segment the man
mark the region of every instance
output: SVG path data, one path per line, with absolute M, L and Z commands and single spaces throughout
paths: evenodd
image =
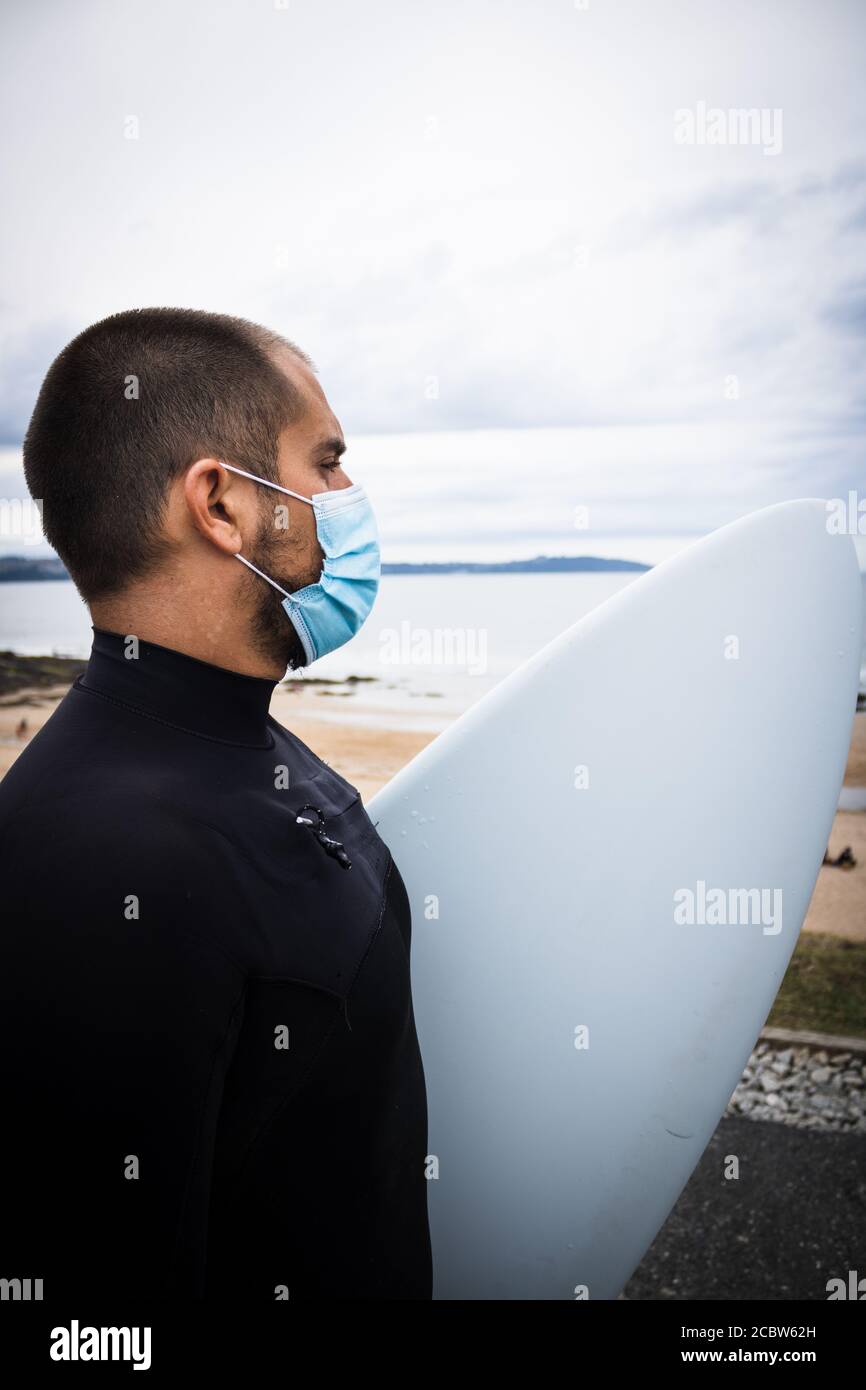
M 23 460 L 29 489 L 42 502 L 44 529 L 89 606 L 95 630 L 90 664 L 0 784 L 0 860 L 5 908 L 0 946 L 0 1052 L 2 1056 L 2 1274 L 43 1280 L 44 1297 L 75 1311 L 82 1298 L 430 1299 L 432 1280 L 426 1197 L 427 1100 L 410 996 L 410 910 L 403 881 L 353 787 L 268 714 L 272 691 L 289 667 L 302 667 L 348 640 L 370 611 L 380 574 L 376 530 L 365 494 L 342 470 L 343 436 L 305 353 L 259 325 L 226 316 L 163 308 L 118 313 L 84 331 L 65 348 L 46 375 L 26 437 Z

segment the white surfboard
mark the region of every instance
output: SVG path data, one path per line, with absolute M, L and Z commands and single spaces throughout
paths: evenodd
M 851 538 L 829 534 L 824 502 L 810 499 L 772 506 L 726 526 L 659 565 L 578 622 L 476 703 L 373 798 L 368 810 L 405 878 L 413 913 L 412 980 L 429 1105 L 429 1202 L 436 1299 L 615 1299 L 665 1220 L 716 1127 L 771 1007 L 806 913 L 834 816 L 856 705 L 862 626 L 860 572 Z

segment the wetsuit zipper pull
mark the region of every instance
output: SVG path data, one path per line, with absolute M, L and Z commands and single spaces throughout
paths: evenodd
M 310 828 L 315 837 L 329 855 L 337 860 L 344 869 L 351 869 L 351 863 L 342 843 L 328 836 L 324 829 L 324 816 L 322 810 L 312 805 L 304 805 L 296 815 L 296 823 L 306 825 Z M 304 816 L 301 812 L 313 810 L 319 818 L 318 828 L 315 828 L 315 823 L 311 818 Z

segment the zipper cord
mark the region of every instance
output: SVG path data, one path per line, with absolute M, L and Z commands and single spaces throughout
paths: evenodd
M 352 865 L 342 843 L 326 834 L 324 827 L 325 823 L 324 815 L 321 809 L 310 804 L 305 804 L 296 814 L 296 823 L 308 826 L 315 837 L 328 855 L 336 859 L 343 869 L 350 869 Z M 314 811 L 318 817 L 318 825 L 309 817 L 302 814 L 307 811 Z

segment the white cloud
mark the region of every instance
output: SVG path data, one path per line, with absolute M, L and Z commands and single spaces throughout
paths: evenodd
M 4 17 L 7 62 L 0 112 L 12 156 L 4 175 L 7 214 L 0 232 L 7 272 L 0 304 L 0 369 L 7 387 L 1 435 L 17 444 L 50 357 L 81 327 L 118 308 L 177 303 L 242 314 L 272 325 L 308 349 L 392 531 L 394 558 L 567 548 L 563 517 L 587 493 L 599 518 L 598 538 L 698 532 L 785 495 L 841 495 L 863 480 L 865 158 L 862 58 L 866 13 L 855 1 L 817 6 L 798 0 L 603 3 L 466 0 L 458 6 L 403 7 L 390 0 L 290 0 L 285 10 L 236 0 L 160 0 L 147 6 L 87 1 L 72 7 L 21 7 Z M 759 147 L 682 147 L 674 141 L 674 111 L 697 104 L 781 109 L 784 119 L 783 153 L 767 158 Z M 129 116 L 140 121 L 140 139 L 123 138 Z

